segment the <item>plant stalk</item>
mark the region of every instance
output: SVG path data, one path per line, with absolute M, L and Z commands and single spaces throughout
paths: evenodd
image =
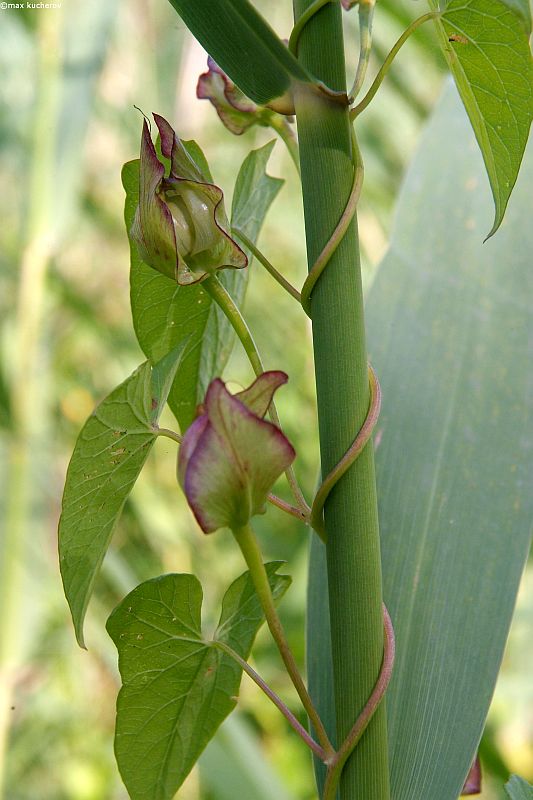
M 260 375 L 265 371 L 259 352 L 252 335 L 240 311 L 225 288 L 216 276 L 211 276 L 203 282 L 202 286 L 219 306 L 226 316 L 240 341 L 245 351 L 256 376 Z M 285 472 L 293 496 L 299 508 L 308 516 L 310 510 L 298 483 L 293 467 L 289 466 Z M 277 427 L 281 429 L 279 417 L 274 401 L 272 401 L 269 410 L 269 414 L 272 421 Z
M 275 705 L 305 744 L 322 760 L 326 757 L 322 748 L 299 722 L 289 709 L 280 698 L 268 685 L 255 670 L 228 645 L 224 642 L 214 640 L 213 645 L 223 651 L 239 664 L 243 670 Z
M 421 25 L 430 20 L 440 17 L 442 12 L 436 11 L 434 12 L 429 12 L 414 20 L 402 34 L 393 46 L 382 65 L 369 89 L 364 97 L 351 111 L 351 118 L 354 119 L 368 106 L 376 94 L 388 72 L 397 54 L 410 37 Z
M 264 565 L 260 549 L 251 526 L 247 526 L 233 532 L 248 567 L 269 628 L 294 686 L 313 726 L 326 758 L 333 757 L 334 751 L 323 725 L 309 695 L 285 636 L 285 634 L 276 610 L 269 581 Z
M 383 635 L 379 536 L 373 450 L 369 445 L 333 488 L 324 507 L 327 541 L 327 561 L 337 733 L 337 742 L 343 742 L 371 694 L 380 670 L 383 653 Z M 355 216 L 315 287 L 311 299 L 322 475 L 328 475 L 350 447 L 365 419 L 370 404 L 357 227 Z M 323 250 L 343 213 L 354 182 L 354 161 L 348 108 L 302 88 L 296 90 L 295 102 L 299 137 L 308 258 L 310 269 Z M 390 800 L 385 706 L 381 704 L 355 750 L 347 761 L 340 780 L 340 800 Z M 309 71 L 333 90 L 345 91 L 345 68 L 340 4 L 326 4 L 300 31 L 297 55 Z M 307 0 L 294 0 L 295 20 L 299 19 L 312 4 Z

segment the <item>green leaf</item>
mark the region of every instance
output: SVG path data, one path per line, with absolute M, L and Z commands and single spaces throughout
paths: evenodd
M 522 778 L 516 775 L 512 775 L 510 779 L 505 786 L 505 790 L 510 800 L 533 800 L 533 787 L 526 781 Z
M 275 139 L 258 149 L 251 151 L 244 160 L 239 171 L 235 187 L 232 204 L 231 227 L 240 230 L 255 243 L 259 234 L 262 224 L 271 205 L 284 183 L 283 179 L 271 177 L 266 172 L 266 166 L 275 144 Z M 251 254 L 244 248 L 249 258 Z
M 248 0 L 169 0 L 194 36 L 241 90 L 258 104 L 263 105 L 288 93 L 294 80 L 309 81 L 310 77 L 284 44 Z
M 65 594 L 70 607 L 78 642 L 84 647 L 83 621 L 94 583 L 122 508 L 144 464 L 157 435 L 156 422 L 166 401 L 168 389 L 178 366 L 183 350 L 181 345 L 152 370 L 148 362 L 139 367 L 130 377 L 102 401 L 85 424 L 79 435 L 67 472 L 59 524 L 59 545 L 60 565 Z
M 396 800 L 457 800 L 480 738 L 500 664 L 529 543 L 533 501 L 529 483 L 533 467 L 530 427 L 532 365 L 528 345 L 531 323 L 532 272 L 533 228 L 530 223 L 530 188 L 533 181 L 533 149 L 529 149 L 506 222 L 498 237 L 483 245 L 478 234 L 490 204 L 481 160 L 455 93 L 448 91 L 438 106 L 401 193 L 391 248 L 380 268 L 367 303 L 369 354 L 383 387 L 383 408 L 377 431 L 376 459 L 385 597 L 397 634 L 397 655 L 392 682 L 387 694 L 392 793 Z M 311 685 L 322 692 L 328 665 L 326 618 L 327 581 L 315 555 L 312 568 L 314 592 L 325 592 L 309 624 Z M 330 700 L 320 697 L 320 708 Z
M 202 787 L 206 786 L 214 800 L 234 800 L 238 796 L 251 800 L 295 800 L 294 795 L 282 784 L 278 775 L 266 761 L 261 747 L 260 732 L 237 713 L 228 718 L 219 729 L 216 735 L 203 752 L 199 761 Z
M 117 718 L 115 750 L 120 772 L 132 800 L 171 800 L 220 724 L 236 705 L 242 672 L 240 665 L 213 644 L 217 640 L 230 645 L 243 660 L 248 657 L 256 634 L 264 618 L 250 575 L 247 571 L 231 585 L 224 597 L 219 625 L 212 640 L 203 639 L 201 628 L 202 589 L 197 578 L 191 575 L 170 574 L 143 583 L 130 593 L 109 617 L 107 629 L 119 652 L 119 667 L 123 684 L 117 703 Z M 279 599 L 290 583 L 289 577 L 276 575 L 280 561 L 266 565 L 274 597 Z
M 484 159 L 492 190 L 495 206 L 494 224 L 487 238 L 493 235 L 501 224 L 510 195 L 515 184 L 529 133 L 533 112 L 533 64 L 528 37 L 531 29 L 531 17 L 527 0 L 449 0 L 437 24 L 442 47 L 468 114 Z M 436 9 L 436 0 L 430 0 L 430 5 Z
M 130 278 L 132 315 L 137 338 L 146 356 L 157 361 L 177 344 L 188 338 L 187 346 L 170 392 L 168 402 L 182 429 L 186 429 L 194 419 L 197 405 L 203 400 L 208 386 L 213 378 L 220 375 L 230 354 L 234 339 L 234 334 L 224 314 L 204 291 L 200 285 L 181 286 L 147 266 L 139 257 L 135 243 L 130 240 L 131 267 Z M 281 185 L 279 180 L 266 175 L 265 169 L 271 145 L 267 145 L 248 155 L 240 169 L 235 188 L 232 213 L 249 237 L 255 240 L 265 216 Z M 138 202 L 139 161 L 133 161 L 124 165 L 122 179 L 126 192 L 125 215 L 126 227 L 129 233 Z M 224 270 L 219 273 L 220 279 L 238 306 L 242 303 L 250 270 Z M 205 158 L 195 143 L 186 143 L 197 162 L 203 163 Z

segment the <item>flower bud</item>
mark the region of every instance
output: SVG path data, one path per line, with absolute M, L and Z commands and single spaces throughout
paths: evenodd
M 166 120 L 154 113 L 154 118 L 160 133 L 162 155 L 170 161 L 169 176 L 165 176 L 165 168 L 158 158 L 145 120 L 143 127 L 140 160 L 139 201 L 131 231 L 131 237 L 136 242 L 141 258 L 150 266 L 183 285 L 197 282 L 224 267 L 242 268 L 247 266 L 247 257 L 228 232 L 229 225 L 224 208 L 222 190 L 211 182 L 210 178 L 193 159 Z
M 271 126 L 276 114 L 289 115 L 294 115 L 294 105 L 291 97 L 287 95 L 276 99 L 266 107 L 257 105 L 244 94 L 231 80 L 212 58 L 208 56 L 208 71 L 200 75 L 197 86 L 197 98 L 202 99 L 208 99 L 215 108 L 219 117 L 227 129 L 236 135 L 240 135 L 253 125 Z
M 200 526 L 206 534 L 223 527 L 237 529 L 246 525 L 252 516 L 263 512 L 268 493 L 276 480 L 293 461 L 296 453 L 282 432 L 264 418 L 276 389 L 288 380 L 284 372 L 265 372 L 247 389 L 236 395 L 230 394 L 220 379 L 214 380 L 208 388 L 202 413 L 187 430 L 183 438 L 178 457 L 178 481 Z

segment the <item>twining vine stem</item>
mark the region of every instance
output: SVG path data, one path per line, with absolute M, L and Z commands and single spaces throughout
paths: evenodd
M 307 690 L 285 636 L 284 631 L 276 610 L 268 577 L 263 562 L 260 548 L 250 525 L 232 531 L 249 569 L 269 628 L 274 639 L 292 682 L 300 698 L 310 720 L 316 732 L 317 737 L 323 749 L 323 757 L 325 761 L 334 758 L 335 752 L 322 722 Z
M 394 59 L 403 45 L 416 30 L 423 24 L 429 20 L 439 18 L 442 13 L 438 11 L 426 13 L 412 22 L 402 34 L 393 46 L 377 74 L 374 80 L 363 99 L 350 111 L 350 118 L 352 121 L 367 107 L 374 97 L 385 77 Z
M 343 767 L 361 738 L 383 698 L 391 678 L 392 674 L 395 656 L 395 643 L 394 630 L 387 607 L 383 603 L 384 632 L 384 651 L 381 669 L 373 690 L 362 711 L 348 735 L 328 766 L 324 789 L 323 800 L 335 800 L 338 785 Z
M 256 684 L 273 703 L 283 715 L 294 730 L 313 752 L 323 761 L 327 759 L 324 750 L 313 738 L 292 713 L 281 699 L 268 685 L 252 667 L 233 650 L 230 646 L 223 642 L 215 640 L 212 644 L 216 647 L 227 653 L 230 657 L 238 663 L 243 670 Z
M 232 234 L 239 238 L 244 245 L 249 249 L 252 254 L 277 282 L 296 300 L 301 304 L 301 294 L 276 268 L 257 247 L 239 228 L 232 228 Z
M 254 371 L 257 376 L 261 375 L 265 370 L 258 350 L 251 333 L 240 311 L 227 291 L 214 274 L 202 282 L 202 287 L 213 299 L 219 306 L 226 316 L 242 344 Z M 298 507 L 306 517 L 310 514 L 310 510 L 295 475 L 294 469 L 291 465 L 285 472 L 290 487 Z M 274 401 L 272 401 L 269 410 L 269 414 L 272 421 L 277 427 L 281 429 L 280 421 Z
M 348 96 L 350 105 L 357 96 L 364 82 L 370 57 L 372 42 L 372 26 L 375 4 L 375 0 L 367 0 L 364 2 L 360 2 L 358 6 L 359 12 L 360 48 L 359 59 L 354 82 Z

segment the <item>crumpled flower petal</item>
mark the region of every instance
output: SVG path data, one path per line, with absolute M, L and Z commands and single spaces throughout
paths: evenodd
M 162 155 L 170 161 L 170 174 L 165 177 L 165 167 L 159 160 L 145 120 L 141 144 L 139 203 L 131 230 L 131 236 L 137 244 L 141 258 L 152 267 L 183 285 L 195 283 L 222 268 L 242 268 L 247 266 L 247 256 L 228 233 L 229 225 L 224 208 L 222 190 L 212 183 L 207 166 L 197 165 L 164 117 L 153 115 L 160 134 Z
M 234 529 L 245 526 L 251 517 L 263 511 L 267 496 L 273 484 L 294 459 L 295 451 L 281 431 L 273 424 L 263 419 L 276 389 L 288 379 L 282 372 L 267 372 L 260 376 L 251 387 L 238 395 L 231 395 L 221 380 L 217 379 L 210 384 L 205 399 L 205 413 L 198 417 L 185 434 L 178 458 L 178 480 L 184 491 L 190 506 L 203 531 L 208 534 L 224 526 Z
M 267 127 L 273 124 L 273 119 L 279 114 L 291 116 L 295 113 L 293 100 L 290 93 L 274 100 L 266 106 L 259 106 L 244 94 L 209 55 L 208 60 L 208 71 L 200 75 L 197 85 L 197 98 L 202 99 L 208 99 L 214 107 L 219 117 L 227 129 L 236 135 L 240 135 L 253 125 L 259 125 Z
M 250 127 L 256 124 L 261 124 L 258 106 L 240 91 L 213 59 L 209 55 L 208 60 L 208 71 L 200 75 L 197 85 L 196 94 L 199 99 L 208 99 L 215 108 L 219 117 L 227 129 L 236 135 L 241 135 Z

